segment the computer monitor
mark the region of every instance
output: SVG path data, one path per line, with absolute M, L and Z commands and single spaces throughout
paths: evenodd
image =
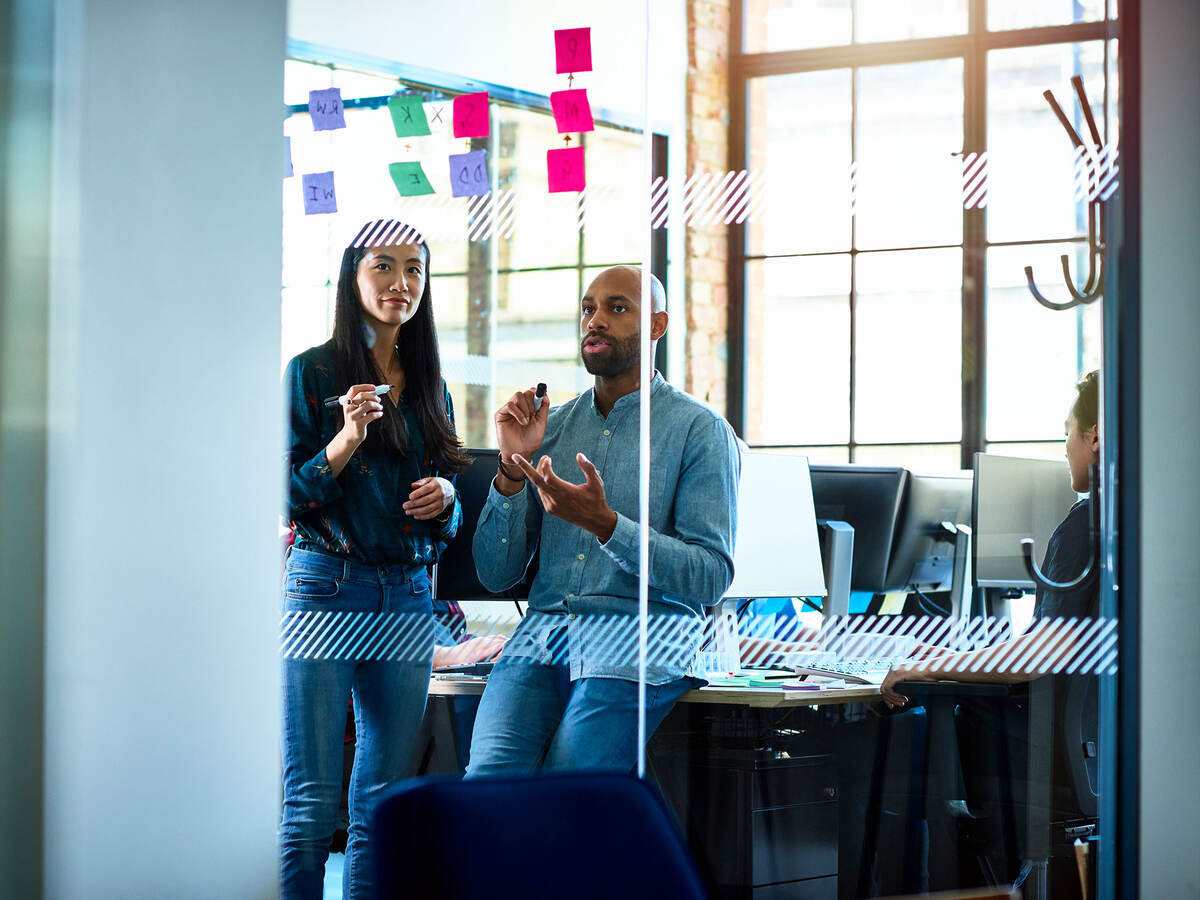
M 808 461 L 805 456 L 752 452 L 742 454 L 734 560 L 734 579 L 724 596 L 734 598 L 811 597 L 824 596 L 826 591 L 818 540 Z
M 1032 537 L 1035 541 L 1035 559 L 1042 562 L 1049 537 L 1076 501 L 1066 461 L 1014 457 L 977 453 L 974 458 L 973 572 L 976 586 L 1033 590 L 1034 584 L 1025 567 L 1019 541 Z
M 973 478 L 971 472 L 941 474 L 910 474 L 883 589 L 885 592 L 906 591 L 916 588 L 925 591 L 942 591 L 951 589 L 956 533 L 953 526 L 970 524 L 973 498 Z M 942 527 L 947 522 L 949 529 Z
M 470 449 L 472 460 L 469 468 L 457 476 L 456 484 L 464 518 L 456 536 L 449 544 L 435 568 L 434 595 L 438 601 L 456 601 L 492 598 L 523 599 L 527 597 L 530 583 L 536 570 L 536 558 L 527 571 L 523 582 L 499 594 L 488 591 L 478 580 L 472 554 L 472 540 L 479 517 L 497 471 L 498 451 L 494 449 Z
M 885 592 L 888 588 L 888 570 L 893 543 L 908 482 L 908 473 L 905 469 L 848 465 L 813 465 L 810 470 L 816 519 L 848 522 L 853 528 L 853 555 L 849 588 L 854 591 Z

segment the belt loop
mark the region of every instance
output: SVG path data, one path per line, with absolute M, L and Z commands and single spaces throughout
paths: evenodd
M 343 560 L 343 572 L 342 581 L 349 581 L 351 574 L 350 570 L 351 566 L 351 562 L 348 560 Z

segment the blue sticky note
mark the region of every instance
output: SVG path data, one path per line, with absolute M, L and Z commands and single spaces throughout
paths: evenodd
M 309 92 L 309 112 L 312 120 L 314 131 L 334 130 L 346 127 L 342 98 L 339 87 Z
M 488 193 L 491 189 L 487 170 L 486 151 L 482 149 L 461 154 L 449 155 L 451 189 L 454 197 L 478 196 Z
M 337 212 L 337 207 L 334 186 L 334 172 L 328 172 L 304 174 L 302 178 L 303 197 L 306 215 L 333 213 Z
M 285 173 L 284 177 L 292 177 L 294 174 L 291 149 L 291 136 L 284 136 L 284 151 Z

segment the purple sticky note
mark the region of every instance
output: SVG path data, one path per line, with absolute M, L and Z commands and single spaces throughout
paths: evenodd
M 449 156 L 451 189 L 454 197 L 480 196 L 488 193 L 490 189 L 485 150 L 478 150 L 467 153 Z
M 453 99 L 453 134 L 455 138 L 467 138 L 486 137 L 489 133 L 489 92 L 479 92 L 459 96 Z
M 574 73 L 592 70 L 590 35 L 590 27 L 555 30 L 556 70 L 558 74 Z
M 284 177 L 292 177 L 294 173 L 291 150 L 291 136 L 284 136 L 284 169 L 285 173 Z
M 580 147 L 547 150 L 548 187 L 549 193 L 580 191 L 586 186 L 584 163 L 584 150 Z
M 557 130 L 561 133 L 594 131 L 594 124 L 586 89 L 574 89 L 561 91 L 551 92 L 550 99 Z
M 333 213 L 337 211 L 336 198 L 334 188 L 334 172 L 328 172 L 304 174 L 302 178 L 302 185 L 305 213 L 307 215 Z
M 314 131 L 332 130 L 346 128 L 342 99 L 339 87 L 323 90 L 309 91 L 309 111 L 313 124 Z

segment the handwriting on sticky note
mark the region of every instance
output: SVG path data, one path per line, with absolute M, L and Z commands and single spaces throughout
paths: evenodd
M 423 98 L 416 95 L 397 95 L 390 98 L 388 102 L 388 107 L 397 137 L 422 136 L 432 134 L 425 114 Z
M 556 72 L 560 74 L 574 73 L 592 70 L 590 27 L 555 30 Z
M 584 162 L 584 150 L 581 146 L 580 147 L 547 150 L 548 188 L 550 193 L 559 192 L 582 191 L 586 185 Z
M 327 172 L 303 174 L 302 179 L 302 186 L 305 215 L 333 213 L 337 212 L 337 208 L 334 184 L 334 174 L 331 170 Z
M 478 92 L 455 97 L 453 103 L 453 137 L 458 138 L 467 138 L 486 137 L 489 133 L 489 92 Z
M 488 193 L 490 189 L 485 150 L 478 150 L 471 152 L 449 156 L 450 175 L 452 195 L 456 197 L 478 196 Z
M 558 133 L 594 131 L 594 125 L 586 90 L 582 89 L 551 92 L 550 99 Z
M 412 161 L 389 163 L 389 173 L 398 191 L 401 196 L 417 196 L 435 193 L 434 189 L 423 171 L 420 162 Z
M 334 130 L 346 127 L 343 104 L 339 87 L 309 92 L 309 111 L 313 124 L 314 131 Z

